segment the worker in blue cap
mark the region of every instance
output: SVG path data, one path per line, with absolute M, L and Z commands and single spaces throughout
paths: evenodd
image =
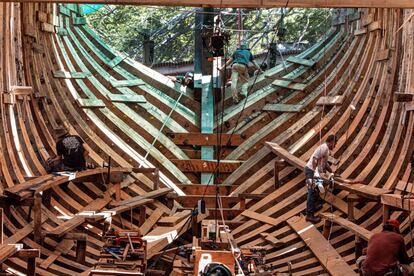
M 226 67 L 232 64 L 231 87 L 233 101 L 236 105 L 240 101 L 239 96 L 239 91 L 241 86 L 248 81 L 249 77 L 248 70 L 248 65 L 250 61 L 256 68 L 259 72 L 263 72 L 260 67 L 254 60 L 254 58 L 246 42 L 242 42 L 237 50 L 233 53 L 232 57 L 228 59 L 226 63 L 220 70 L 222 70 Z

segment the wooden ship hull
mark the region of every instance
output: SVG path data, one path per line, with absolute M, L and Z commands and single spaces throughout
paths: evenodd
M 263 246 L 267 248 L 266 263 L 276 271 L 287 272 L 289 261 L 294 275 L 353 274 L 355 270 L 355 249 L 360 242 L 381 229 L 383 214 L 381 192 L 400 194 L 405 184 L 413 180 L 410 161 L 413 144 L 413 37 L 414 29 L 410 10 L 371 8 L 346 10 L 334 21 L 332 28 L 319 43 L 282 65 L 269 70 L 243 87 L 249 94 L 247 101 L 227 107 L 223 112 L 223 125 L 214 125 L 214 132 L 222 131 L 227 138 L 234 132 L 234 145 L 224 145 L 220 190 L 226 219 L 239 246 Z M 1 192 L 47 174 L 43 164 L 55 151 L 55 131 L 66 125 L 86 142 L 92 160 L 101 166 L 110 156 L 114 167 L 128 167 L 159 168 L 159 184 L 148 174 L 131 172 L 123 181 L 118 195 L 120 200 L 141 197 L 149 200 L 139 212 L 129 212 L 113 218 L 113 224 L 118 227 L 129 224 L 144 227 L 143 235 L 159 235 L 166 231 L 183 229 L 188 212 L 205 193 L 207 208 L 214 213 L 216 186 L 206 187 L 200 184 L 200 173 L 213 173 L 217 162 L 200 161 L 200 146 L 206 145 L 200 124 L 201 106 L 190 89 L 181 89 L 166 77 L 112 50 L 88 26 L 77 4 L 21 3 L 1 3 L 0 8 L 0 62 L 1 119 L 0 138 Z M 60 239 L 48 234 L 41 242 L 33 234 L 34 221 L 32 208 L 25 205 L 8 206 L 3 219 L 4 244 L 22 243 L 25 248 L 40 249 L 36 270 L 37 275 L 86 275 L 98 259 L 102 242 L 100 238 L 100 222 L 74 221 L 70 229 L 87 234 L 86 256 L 83 264 L 76 261 L 77 255 L 73 240 Z M 336 133 L 339 139 L 333 154 L 337 164 L 337 171 L 342 179 L 358 179 L 369 188 L 338 188 L 326 195 L 322 212 L 332 212 L 336 219 L 329 232 L 329 242 L 321 240 L 320 247 L 308 243 L 306 235 L 301 229 L 308 226 L 300 216 L 306 205 L 306 188 L 300 164 L 308 159 L 320 141 L 331 133 Z M 86 210 L 110 210 L 111 197 L 116 191 L 108 192 L 101 183 L 86 182 L 81 186 L 70 182 L 51 187 L 49 209 L 42 205 L 42 232 L 56 232 L 65 221 L 58 216 L 72 216 Z M 411 254 L 411 220 L 405 211 L 395 211 L 391 216 L 402 221 L 401 231 Z M 4 260 L 3 268 L 26 273 L 26 260 L 15 257 Z M 164 240 L 147 245 L 153 257 L 167 245 Z M 167 198 L 147 195 L 158 188 L 177 193 Z M 356 225 L 347 226 L 338 217 L 351 217 Z M 320 222 L 312 232 L 322 233 L 324 223 Z M 350 194 L 358 198 L 350 207 Z M 158 222 L 163 213 L 167 220 Z

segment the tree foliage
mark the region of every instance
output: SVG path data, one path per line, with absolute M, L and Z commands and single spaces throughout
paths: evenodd
M 131 6 L 118 6 L 108 5 L 96 12 L 87 15 L 89 24 L 109 45 L 118 50 L 126 53 L 131 57 L 139 61 L 143 60 L 143 40 L 148 39 L 155 41 L 155 57 L 154 63 L 173 61 L 183 61 L 192 60 L 194 55 L 194 29 L 204 27 L 195 25 L 195 14 L 200 9 L 177 7 L 153 7 Z M 331 11 L 327 9 L 242 9 L 239 14 L 238 9 L 222 9 L 221 16 L 224 28 L 231 33 L 231 40 L 227 51 L 232 52 L 237 46 L 238 36 L 248 41 L 254 54 L 265 52 L 270 42 L 278 42 L 279 38 L 275 35 L 280 26 L 283 13 L 283 22 L 287 30 L 284 41 L 295 43 L 307 43 L 309 46 L 321 39 L 330 27 L 330 17 Z M 242 25 L 239 31 L 238 24 L 239 17 Z

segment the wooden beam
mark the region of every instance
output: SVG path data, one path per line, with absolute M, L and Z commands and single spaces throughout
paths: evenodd
M 363 8 L 414 8 L 414 4 L 412 0 L 363 0 L 359 1 L 351 0 L 290 0 L 287 4 L 286 1 L 274 0 L 212 0 L 207 2 L 200 0 L 176 0 L 174 1 L 166 0 L 89 0 L 66 0 L 65 3 L 77 3 L 81 4 L 88 3 L 116 4 L 121 5 L 143 5 L 166 6 L 179 6 L 202 7 L 233 8 L 241 7 L 242 8 L 255 8 L 259 7 L 264 8 L 282 7 L 311 8 Z M 21 2 L 25 3 L 29 2 L 52 3 L 58 3 L 63 2 L 60 0 L 17 0 L 14 2 Z
M 402 195 L 396 194 L 385 194 L 381 196 L 381 203 L 385 205 L 393 207 L 402 209 L 408 211 L 414 211 L 414 197 L 402 197 Z
M 223 133 L 219 134 L 215 133 L 210 134 L 194 133 L 168 133 L 168 135 L 175 144 L 180 145 L 185 145 L 208 146 L 216 146 L 218 143 L 222 146 L 238 146 L 242 144 L 245 140 L 240 134 L 232 134 L 234 135 Z M 229 142 L 230 136 L 231 138 Z
M 340 105 L 343 103 L 344 97 L 345 96 L 322 96 L 324 97 L 320 97 L 316 104 L 316 105 L 321 106 L 325 105 L 326 106 L 331 106 Z
M 217 169 L 217 161 L 213 160 L 205 160 L 191 159 L 187 160 L 175 159 L 170 159 L 177 167 L 179 169 L 184 172 L 214 172 L 217 170 L 223 173 L 231 173 L 241 166 L 242 162 L 243 161 L 221 160 Z
M 335 214 L 331 213 L 321 213 L 320 216 L 326 220 L 331 221 L 350 231 L 355 235 L 356 235 L 365 240 L 368 241 L 374 233 L 354 223 Z
M 414 100 L 414 94 L 408 93 L 403 93 L 395 92 L 394 95 L 394 101 L 397 102 L 410 102 Z
M 313 253 L 319 261 L 322 266 L 327 270 L 330 275 L 337 276 L 346 276 L 357 275 L 353 270 L 339 254 L 330 244 L 317 229 L 314 225 L 307 222 L 304 217 L 295 216 L 287 220 L 287 222 L 292 229 L 296 232 L 309 248 Z
M 297 104 L 266 104 L 263 108 L 262 110 L 264 111 L 281 112 L 289 112 L 296 113 L 301 111 L 303 107 L 303 105 Z

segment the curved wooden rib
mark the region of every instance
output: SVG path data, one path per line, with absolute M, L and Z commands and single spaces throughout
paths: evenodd
M 408 103 L 394 102 L 394 91 L 413 93 L 413 45 L 411 40 L 414 30 L 414 22 L 409 22 L 398 32 L 401 25 L 411 15 L 410 11 L 385 9 L 368 9 L 361 11 L 361 18 L 350 15 L 347 23 L 338 25 L 319 43 L 297 57 L 315 62 L 313 68 L 292 62 L 269 70 L 254 83 L 250 81 L 243 89 L 251 90 L 242 115 L 242 104 L 225 108 L 226 133 L 234 131 L 246 138 L 239 147 L 226 153 L 226 159 L 245 161 L 240 167 L 226 178 L 220 191 L 229 196 L 229 211 L 238 211 L 237 195 L 245 193 L 266 194 L 261 200 L 247 200 L 248 210 L 233 218 L 233 234 L 239 245 L 261 245 L 267 248 L 267 262 L 279 271 L 287 271 L 287 261 L 291 262 L 294 275 L 321 274 L 327 266 L 307 247 L 288 220 L 305 210 L 306 192 L 302 171 L 289 165 L 279 172 L 280 187 L 274 188 L 274 164 L 278 157 L 263 145 L 267 142 L 276 143 L 304 162 L 308 159 L 317 145 L 331 133 L 336 133 L 339 139 L 333 154 L 338 161 L 337 172 L 345 179 L 358 179 L 370 186 L 393 190 L 398 180 L 413 181 L 409 160 L 413 145 L 414 117 Z M 81 136 L 87 144 L 91 160 L 100 166 L 110 155 L 117 166 L 138 168 L 148 151 L 146 165 L 160 168 L 163 185 L 200 194 L 205 187 L 194 188 L 199 178 L 195 174 L 182 172 L 172 163 L 172 159 L 193 159 L 194 153 L 173 143 L 166 133 L 199 132 L 200 104 L 194 100 L 192 91 L 179 89 L 167 78 L 113 51 L 88 26 L 74 23 L 81 14 L 75 5 L 70 6 L 69 14 L 59 13 L 59 7 L 51 4 L 18 4 L 2 3 L 0 7 L 0 47 L 5 50 L 0 53 L 1 126 L 0 139 L 1 190 L 21 184 L 31 177 L 45 175 L 44 162 L 55 150 L 54 133 L 65 124 L 70 127 L 70 132 Z M 42 245 L 35 243 L 28 207 L 10 207 L 13 219 L 5 218 L 5 234 L 9 242 L 21 242 L 30 248 L 40 248 L 42 254 L 38 271 L 41 275 L 71 275 L 87 270 L 97 259 L 102 245 L 96 223 L 84 230 L 88 235 L 88 254 L 85 265 L 76 264 L 74 248 L 69 248 L 67 254 L 54 253 L 61 240 L 47 237 Z M 101 184 L 85 182 L 82 187 L 70 183 L 52 188 L 51 210 L 44 209 L 43 230 L 51 231 L 64 221 L 58 217 L 59 213 L 71 216 L 95 204 L 106 189 Z M 371 232 L 379 231 L 383 216 L 378 202 L 358 203 L 355 210 L 357 223 Z M 353 233 L 340 228 L 333 228 L 329 241 L 345 262 L 355 269 Z M 143 174 L 134 173 L 125 180 L 121 198 L 126 199 L 153 191 L 153 181 Z M 333 208 L 335 216 L 347 216 L 346 191 L 336 190 L 326 196 L 323 213 Z M 265 104 L 273 103 L 302 105 L 299 113 L 272 113 L 263 110 Z M 290 80 L 305 84 L 304 91 L 294 91 L 272 84 L 276 80 Z M 343 104 L 334 106 L 317 106 L 317 100 L 324 96 L 343 96 Z M 394 212 L 393 216 L 402 220 L 402 230 L 408 245 L 410 222 L 401 212 Z M 171 210 L 155 199 L 146 210 L 148 217 L 157 209 L 166 213 Z M 24 272 L 26 268 L 24 261 L 14 258 L 5 262 L 5 266 Z M 127 221 L 138 222 L 138 213 L 113 219 L 115 227 L 120 227 Z M 283 242 L 282 248 L 269 245 L 262 233 L 268 233 Z M 28 94 L 14 95 L 15 87 L 32 87 L 21 89 Z M 40 17 L 39 12 L 51 16 Z

